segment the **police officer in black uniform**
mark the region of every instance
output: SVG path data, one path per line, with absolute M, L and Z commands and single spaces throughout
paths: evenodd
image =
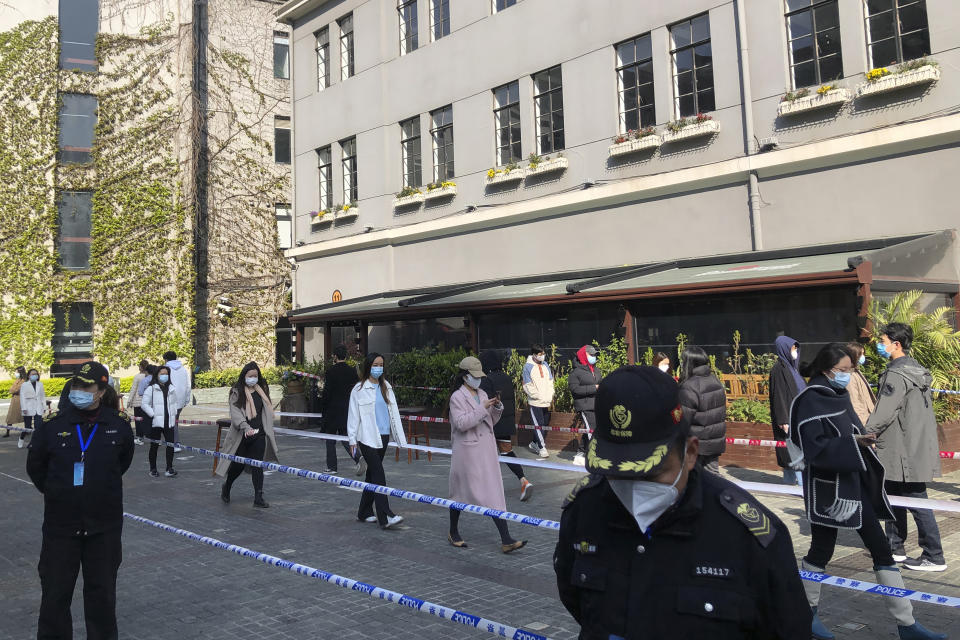
M 680 407 L 676 381 L 655 367 L 625 366 L 603 379 L 596 398 L 596 430 L 587 452 L 586 468 L 589 472 L 565 499 L 554 563 L 562 602 L 581 626 L 580 640 L 703 638 L 809 639 L 811 619 L 788 531 L 782 523 L 748 493 L 729 482 L 696 466 L 699 440 L 689 436 L 689 424 Z
M 71 602 L 78 574 L 82 566 L 85 621 L 88 640 L 115 640 L 118 636 L 116 617 L 116 577 L 121 562 L 122 498 L 122 475 L 130 466 L 134 451 L 133 435 L 127 419 L 121 412 L 102 403 L 108 384 L 108 372 L 99 362 L 90 361 L 82 364 L 71 382 L 70 401 L 66 408 L 50 415 L 33 435 L 27 458 L 27 473 L 44 498 L 43 540 L 38 568 L 42 589 L 37 640 L 68 640 L 72 638 Z

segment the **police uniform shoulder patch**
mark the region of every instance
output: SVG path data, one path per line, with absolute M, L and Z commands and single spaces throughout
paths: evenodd
M 121 419 L 125 421 L 129 421 L 130 419 L 129 415 L 124 411 L 118 411 L 118 415 Z
M 718 497 L 722 506 L 742 524 L 744 525 L 762 547 L 766 548 L 773 540 L 777 531 L 774 522 L 761 506 L 756 503 L 750 495 L 745 492 L 729 488 L 720 493 Z
M 59 410 L 53 410 L 46 415 L 43 420 L 44 422 L 48 422 L 58 417 L 59 415 Z
M 588 474 L 580 479 L 565 498 L 562 505 L 562 509 L 568 507 L 582 490 L 595 486 L 603 480 L 603 476 L 598 474 Z

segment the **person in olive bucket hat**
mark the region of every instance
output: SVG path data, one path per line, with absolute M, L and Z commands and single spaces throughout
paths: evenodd
M 679 387 L 672 377 L 655 367 L 623 366 L 602 380 L 596 396 L 596 430 L 587 450 L 586 475 L 572 490 L 564 503 L 554 563 L 561 600 L 581 627 L 580 638 L 606 640 L 678 637 L 808 639 L 811 620 L 788 531 L 781 521 L 746 492 L 718 475 L 703 472 L 697 465 L 698 439 L 689 435 L 689 425 L 679 404 Z

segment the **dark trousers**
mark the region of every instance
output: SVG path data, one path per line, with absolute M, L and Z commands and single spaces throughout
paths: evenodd
M 497 439 L 498 451 L 499 455 L 519 459 L 517 455 L 513 450 L 512 446 L 512 442 L 510 438 L 504 439 Z M 508 463 L 506 465 L 511 472 L 521 481 L 525 476 L 523 468 L 520 464 Z
M 135 424 L 135 432 L 137 437 L 147 437 L 151 428 L 152 420 L 142 409 L 142 407 L 134 407 Z
M 338 461 L 336 449 L 337 441 L 333 440 L 326 440 L 325 444 L 326 448 L 326 468 L 334 471 L 338 471 Z M 323 433 L 334 435 L 347 436 L 346 424 L 333 424 L 325 422 L 322 429 Z M 342 446 L 346 451 L 350 456 L 350 447 L 347 441 L 341 441 Z M 359 460 L 359 455 L 355 458 L 351 456 L 355 464 Z
M 173 427 L 161 428 L 163 427 L 152 427 L 149 437 L 155 441 L 159 441 L 162 436 L 165 442 L 172 445 L 174 441 L 174 431 Z M 159 446 L 158 442 L 151 442 L 148 454 L 150 469 L 152 471 L 157 469 L 157 451 Z M 165 452 L 166 470 L 173 469 L 174 451 L 172 446 L 164 446 Z
M 875 567 L 885 567 L 894 566 L 894 562 L 889 544 L 875 512 L 869 500 L 863 500 L 862 526 L 857 531 L 867 549 L 870 553 Z M 811 545 L 805 560 L 809 563 L 819 568 L 825 568 L 833 555 L 838 533 L 838 529 L 817 524 L 811 524 Z
M 941 564 L 945 562 L 939 529 L 933 511 L 926 509 L 908 508 L 913 516 L 918 532 L 918 541 L 922 551 L 921 559 L 925 558 L 937 564 Z M 886 532 L 892 549 L 899 552 L 903 550 L 907 534 L 907 507 L 893 507 L 895 522 L 886 524 Z M 888 495 L 895 496 L 927 499 L 927 494 L 925 483 L 913 483 L 894 481 L 887 481 L 885 485 Z
M 182 408 L 177 410 L 174 422 L 173 429 L 173 438 L 172 442 L 176 443 L 180 443 L 179 434 L 179 420 Z
M 596 428 L 595 412 L 591 410 L 579 412 L 580 420 L 576 423 L 580 425 L 578 428 L 584 428 L 592 430 Z M 590 433 L 581 434 L 578 444 L 578 453 L 585 454 L 589 445 L 589 441 L 592 436 Z
M 33 429 L 39 429 L 42 425 L 43 420 L 41 415 L 37 415 L 33 416 L 24 416 L 24 428 Z M 21 440 L 31 435 L 31 433 L 25 432 L 21 432 L 19 436 Z
M 529 407 L 534 426 L 548 426 L 550 419 L 550 411 L 544 407 Z M 535 433 L 535 442 L 539 444 L 540 447 L 546 447 L 545 440 L 542 431 L 538 430 Z
M 71 640 L 73 627 L 70 607 L 78 574 L 82 567 L 83 575 L 84 614 L 87 640 L 116 640 L 118 636 L 116 617 L 116 585 L 117 573 L 122 560 L 121 527 L 114 530 L 89 536 L 59 536 L 44 534 L 38 568 L 42 590 L 37 636 L 37 640 Z
M 237 456 L 263 461 L 266 447 L 266 438 L 261 427 L 261 432 L 250 438 L 246 437 L 242 440 L 235 454 Z M 228 490 L 244 470 L 247 465 L 236 462 L 231 462 L 227 472 L 226 482 Z M 263 489 L 264 473 L 262 467 L 251 466 L 252 478 L 252 483 L 256 493 L 261 493 Z
M 358 443 L 361 454 L 367 463 L 367 470 L 365 476 L 365 482 L 382 486 L 386 486 L 385 472 L 382 462 L 385 455 L 390 437 L 389 435 L 381 435 L 382 447 L 377 450 L 362 443 Z M 364 491 L 361 497 L 358 513 L 358 519 L 364 519 L 374 514 L 373 506 L 376 505 L 376 515 L 380 525 L 386 525 L 387 517 L 395 515 L 390 508 L 387 496 L 369 491 Z

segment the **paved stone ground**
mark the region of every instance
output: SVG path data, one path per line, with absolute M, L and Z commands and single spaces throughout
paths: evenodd
M 253 509 L 249 476 L 242 476 L 234 487 L 232 504 L 223 506 L 218 497 L 219 480 L 211 476 L 212 459 L 178 454 L 179 478 L 148 477 L 145 447 L 138 447 L 134 462 L 125 479 L 126 511 L 508 624 L 535 630 L 557 640 L 575 639 L 578 629 L 557 598 L 551 561 L 555 532 L 514 524 L 510 532 L 529 541 L 528 546 L 510 557 L 500 553 L 495 527 L 485 518 L 468 514 L 461 518 L 461 531 L 471 548 L 458 550 L 446 544 L 447 514 L 443 509 L 403 500 L 391 500 L 393 509 L 407 518 L 400 530 L 386 531 L 354 520 L 359 493 L 292 476 L 271 473 L 265 481 L 270 510 Z M 143 640 L 352 638 L 483 638 L 486 634 L 185 539 L 144 525 L 127 521 L 124 531 L 124 559 L 119 578 L 118 609 L 121 638 Z M 0 551 L 0 639 L 23 640 L 34 637 L 40 589 L 35 567 L 39 555 L 42 496 L 23 481 L 25 454 L 13 437 L 0 440 L 1 537 L 5 542 Z M 842 638 L 896 638 L 895 626 L 878 596 L 847 591 L 824 586 L 823 620 Z M 557 520 L 560 500 L 579 474 L 531 469 L 527 473 L 536 486 L 532 501 L 520 503 L 516 478 L 504 467 L 508 510 Z M 909 588 L 960 597 L 960 516 L 945 516 L 939 519 L 950 569 L 940 574 L 904 573 Z M 449 458 L 435 455 L 433 461 L 395 462 L 391 451 L 386 464 L 388 485 L 445 497 Z M 855 535 L 841 534 L 835 558 L 828 570 L 838 575 L 873 581 L 870 561 Z M 312 438 L 279 436 L 283 463 L 321 471 L 324 444 Z M 798 556 L 805 553 L 809 540 L 799 498 L 760 496 L 790 526 Z M 914 613 L 926 626 L 960 636 L 960 617 L 955 610 L 917 602 Z M 182 427 L 183 442 L 213 448 L 215 427 Z M 960 498 L 960 476 L 936 484 L 935 498 Z M 748 481 L 777 481 L 775 475 L 733 468 L 724 472 Z M 84 638 L 80 580 L 73 607 L 76 638 Z M 216 411 L 192 406 L 184 415 L 209 419 Z M 349 469 L 341 449 L 341 471 Z M 916 550 L 915 532 L 908 543 Z

